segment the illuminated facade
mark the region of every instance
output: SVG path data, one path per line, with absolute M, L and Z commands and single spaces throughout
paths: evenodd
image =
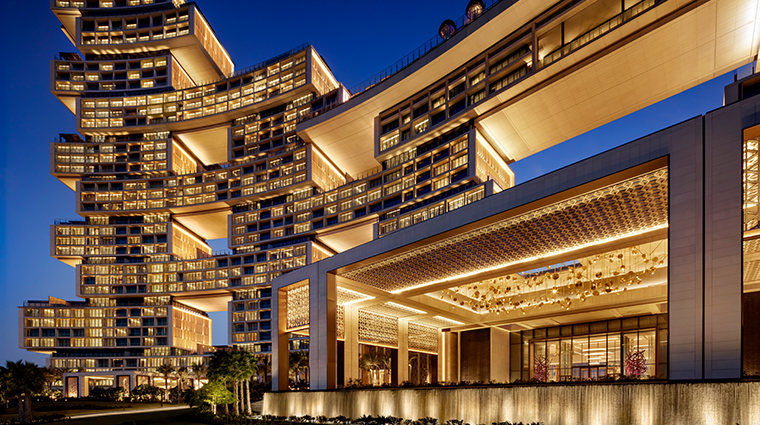
M 238 72 L 196 4 L 179 1 L 52 1 L 51 6 L 80 53 L 63 54 L 51 63 L 51 91 L 75 114 L 77 134 L 64 134 L 51 145 L 51 173 L 76 192 L 76 212 L 83 218 L 51 225 L 51 255 L 77 268 L 76 295 L 86 301 L 28 301 L 19 311 L 21 348 L 52 353 L 50 365 L 64 369 L 67 395 L 85 395 L 91 385 L 133 386 L 156 379 L 153 369 L 162 363 L 191 366 L 212 349 L 209 311 L 229 311 L 229 344 L 272 357 L 273 389 L 288 388 L 288 351 L 309 348 L 311 389 L 333 388 L 349 381 L 382 382 L 573 380 L 633 376 L 679 379 L 738 377 L 742 372 L 741 301 L 752 286 L 741 282 L 741 231 L 742 202 L 747 250 L 757 216 L 757 143 L 748 118 L 738 124 L 723 116 L 751 103 L 752 82 L 740 82 L 725 108 L 517 186 L 509 164 L 754 60 L 758 49 L 754 17 L 741 12 L 756 1 L 713 0 L 698 4 L 648 0 L 634 2 L 566 0 L 558 4 L 537 0 L 470 2 L 462 20 L 443 23 L 440 38 L 353 90 L 340 85 L 313 46 L 305 45 Z M 697 44 L 691 35 L 717 8 L 731 16 Z M 373 353 L 392 359 L 386 369 L 371 374 L 359 368 L 359 357 Z M 205 240 L 227 238 L 229 252 L 214 253 Z M 692 64 L 695 52 L 714 58 Z M 634 68 L 629 58 L 647 58 Z M 711 119 L 732 131 L 728 137 Z

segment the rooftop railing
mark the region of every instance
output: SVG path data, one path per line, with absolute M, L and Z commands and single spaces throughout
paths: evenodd
M 438 35 L 436 35 L 402 58 L 373 76 L 351 88 L 352 97 L 362 93 L 381 82 L 406 68 L 416 61 L 429 53 L 435 48 L 447 40 Z M 518 0 L 484 0 L 485 9 L 480 15 L 470 20 L 466 14 L 461 16 L 455 20 L 456 31 L 455 34 L 471 23 L 476 21 L 494 6 L 503 1 L 508 1 L 514 4 Z
M 155 2 L 157 3 L 139 5 L 140 7 L 139 11 L 131 12 L 126 12 L 131 9 L 119 8 L 101 8 L 103 7 L 92 8 L 80 7 L 88 10 L 86 17 L 93 17 L 97 18 L 110 17 L 123 17 L 140 16 L 161 11 L 178 9 L 185 4 L 174 5 L 170 2 L 166 3 L 162 2 Z M 74 7 L 78 9 L 79 7 Z
M 388 67 L 348 90 L 349 96 L 346 100 L 338 99 L 318 109 L 316 109 L 298 119 L 299 123 L 306 121 L 330 110 L 365 92 L 376 85 L 405 69 L 421 58 L 423 57 L 445 42 L 448 38 L 444 39 L 440 35 L 436 35 L 411 52 Z M 503 1 L 509 1 L 510 5 L 515 3 L 519 0 L 485 0 L 485 10 L 479 15 L 471 20 L 466 14 L 459 17 L 455 22 L 456 30 L 455 34 L 471 23 L 476 21 L 494 6 Z
M 57 219 L 53 221 L 55 225 L 85 225 L 88 223 L 84 220 L 77 220 L 61 219 Z
M 23 302 L 23 307 L 82 307 L 86 307 L 87 305 L 86 301 L 65 301 L 62 303 L 52 303 L 48 300 L 29 300 Z
M 545 67 L 583 47 L 610 31 L 640 15 L 667 0 L 641 0 L 641 1 L 576 38 L 553 52 L 548 54 L 536 65 L 541 68 Z M 409 66 L 419 59 L 432 51 L 449 38 L 437 36 L 432 38 L 400 60 L 377 74 L 349 90 L 349 96 L 345 101 L 338 99 L 319 108 L 315 109 L 299 118 L 298 123 L 307 121 L 342 104 L 366 91 Z M 489 0 L 483 13 L 469 22 L 466 14 L 455 21 L 456 30 L 454 35 L 468 25 L 476 20 L 495 5 L 504 1 L 510 1 L 509 7 L 518 0 Z

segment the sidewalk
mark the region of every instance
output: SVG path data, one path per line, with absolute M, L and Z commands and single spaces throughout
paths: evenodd
M 101 413 L 97 413 L 77 415 L 70 415 L 71 420 L 95 417 L 109 416 L 130 414 L 143 413 L 166 411 L 174 410 L 187 409 L 191 409 L 191 407 L 187 405 L 180 405 L 182 406 L 165 407 L 161 408 L 157 408 L 143 409 L 137 410 L 127 409 L 119 411 L 114 411 Z

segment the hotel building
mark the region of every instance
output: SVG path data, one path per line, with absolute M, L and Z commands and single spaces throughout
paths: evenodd
M 229 345 L 271 356 L 273 390 L 288 389 L 288 351 L 309 349 L 310 389 L 329 389 L 372 378 L 358 366 L 360 355 L 379 352 L 392 360 L 379 379 L 385 383 L 550 381 L 646 377 L 678 381 L 760 375 L 760 288 L 759 201 L 760 77 L 751 76 L 726 87 L 724 107 L 516 186 L 509 164 L 756 60 L 760 41 L 758 0 L 514 0 L 470 1 L 462 18 L 442 23 L 436 39 L 352 90 L 339 83 L 313 45 L 305 45 L 238 71 L 195 2 L 156 0 L 51 0 L 51 8 L 79 53 L 63 53 L 51 63 L 51 90 L 75 116 L 77 134 L 63 134 L 50 146 L 51 173 L 76 193 L 76 219 L 50 225 L 51 256 L 76 267 L 76 295 L 84 301 L 29 301 L 19 308 L 19 347 L 51 354 L 49 365 L 65 369 L 65 396 L 83 396 L 95 385 L 126 387 L 161 381 L 153 369 L 166 362 L 185 367 L 204 360 L 212 350 L 210 311 L 228 311 Z M 213 253 L 206 240 L 227 238 L 229 252 Z

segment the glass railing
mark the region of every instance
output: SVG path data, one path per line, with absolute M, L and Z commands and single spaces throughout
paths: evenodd
M 430 52 L 435 48 L 447 40 L 437 35 L 427 41 L 407 55 L 371 77 L 351 88 L 348 92 L 349 96 L 345 99 L 338 99 L 310 112 L 298 119 L 298 123 L 306 121 L 330 110 L 344 103 L 355 96 L 368 90 L 381 82 L 403 70 Z M 458 31 L 475 21 L 489 10 L 495 5 L 504 1 L 508 1 L 510 5 L 516 3 L 518 0 L 487 0 L 485 9 L 483 13 L 474 19 L 470 20 L 466 15 L 459 17 L 455 22 Z
M 577 37 L 569 43 L 551 53 L 547 54 L 541 61 L 541 69 L 558 60 L 583 47 L 621 25 L 637 17 L 644 12 L 666 0 L 644 0 L 602 23 L 591 30 Z
M 350 91 L 353 96 L 366 91 L 372 87 L 406 68 L 410 65 L 430 52 L 439 45 L 444 43 L 446 40 L 437 35 L 430 39 L 413 51 L 373 76 L 353 87 Z M 466 15 L 461 16 L 454 22 L 458 32 L 461 31 L 464 27 L 475 21 L 494 6 L 504 1 L 514 4 L 518 0 L 485 0 L 485 9 L 481 15 L 470 21 Z
M 577 38 L 570 43 L 544 57 L 541 61 L 541 68 L 546 66 L 577 50 L 622 24 L 634 19 L 644 12 L 667 0 L 643 0 Z M 350 97 L 344 101 L 336 100 L 299 118 L 298 122 L 301 123 L 338 106 L 354 96 L 360 94 L 406 68 L 444 42 L 443 38 L 437 35 L 406 56 L 382 71 L 350 89 L 349 93 Z M 509 1 L 513 4 L 518 0 L 494 0 L 487 3 L 485 11 L 489 10 L 495 5 L 503 1 Z M 465 23 L 466 16 L 462 16 L 456 22 L 457 31 L 461 30 Z M 503 87 L 515 81 L 499 81 Z M 523 77 L 527 71 L 526 69 L 517 79 Z

